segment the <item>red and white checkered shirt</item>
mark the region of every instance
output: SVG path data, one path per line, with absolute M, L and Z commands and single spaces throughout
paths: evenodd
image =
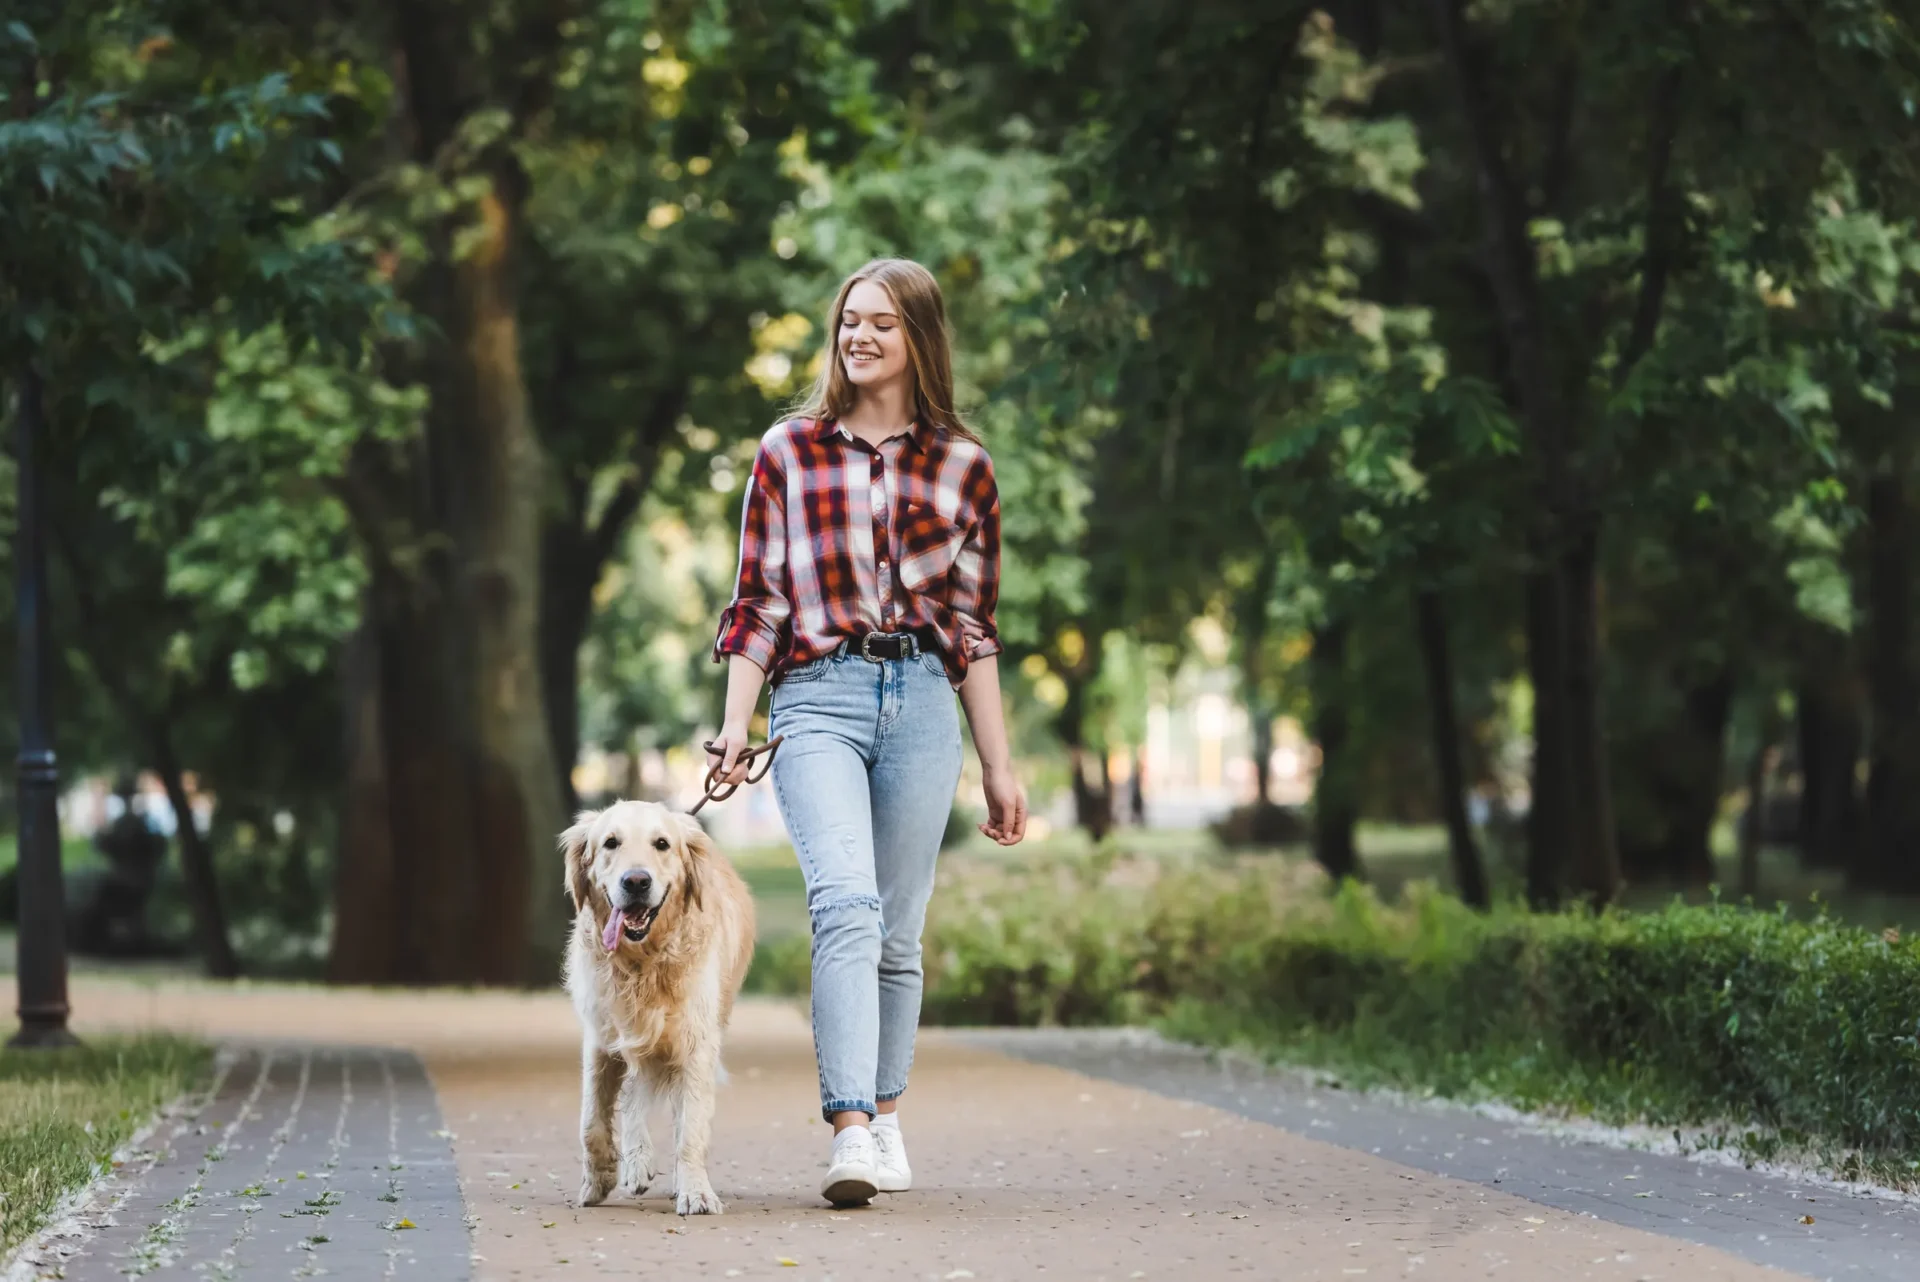
M 952 685 L 962 684 L 970 661 L 1001 652 L 994 619 L 999 577 L 999 501 L 991 461 L 984 447 L 944 431 L 919 426 L 872 447 L 835 422 L 800 418 L 776 424 L 761 441 L 745 498 L 735 596 L 722 615 L 713 657 L 742 653 L 774 677 L 872 632 L 918 632 L 937 640 Z

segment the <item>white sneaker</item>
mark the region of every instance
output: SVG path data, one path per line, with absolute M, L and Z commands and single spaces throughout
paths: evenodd
M 872 1130 L 876 1154 L 876 1187 L 881 1192 L 892 1193 L 910 1191 L 912 1182 L 912 1174 L 905 1150 L 903 1137 L 898 1125 L 875 1125 Z
M 834 1137 L 828 1168 L 821 1187 L 823 1198 L 837 1206 L 863 1205 L 870 1202 L 877 1191 L 876 1164 L 876 1146 L 871 1132 L 865 1126 L 849 1126 Z

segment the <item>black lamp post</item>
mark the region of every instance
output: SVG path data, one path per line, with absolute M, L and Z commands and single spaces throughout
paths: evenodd
M 29 362 L 21 373 L 16 410 L 16 459 L 18 486 L 16 557 L 20 737 L 18 763 L 18 938 L 17 979 L 19 1030 L 9 1044 L 18 1047 L 57 1047 L 75 1043 L 68 1021 L 65 909 L 57 805 L 58 770 L 49 726 L 45 662 L 46 608 L 44 532 L 36 454 L 43 432 L 43 391 L 37 370 Z

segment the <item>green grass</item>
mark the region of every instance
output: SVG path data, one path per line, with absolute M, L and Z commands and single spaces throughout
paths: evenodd
M 107 1169 L 115 1153 L 166 1104 L 201 1082 L 210 1062 L 210 1050 L 198 1044 L 167 1036 L 101 1040 L 79 1048 L 52 1051 L 0 1050 L 0 1258 L 42 1227 L 62 1197 Z

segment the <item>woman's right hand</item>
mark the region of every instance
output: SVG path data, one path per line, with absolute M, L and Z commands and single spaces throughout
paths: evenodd
M 739 764 L 739 757 L 748 745 L 748 730 L 745 724 L 728 724 L 723 726 L 718 736 L 712 740 L 708 749 L 710 756 L 718 759 L 718 768 L 715 778 L 716 782 L 739 784 L 745 782 L 748 771 L 746 766 Z

